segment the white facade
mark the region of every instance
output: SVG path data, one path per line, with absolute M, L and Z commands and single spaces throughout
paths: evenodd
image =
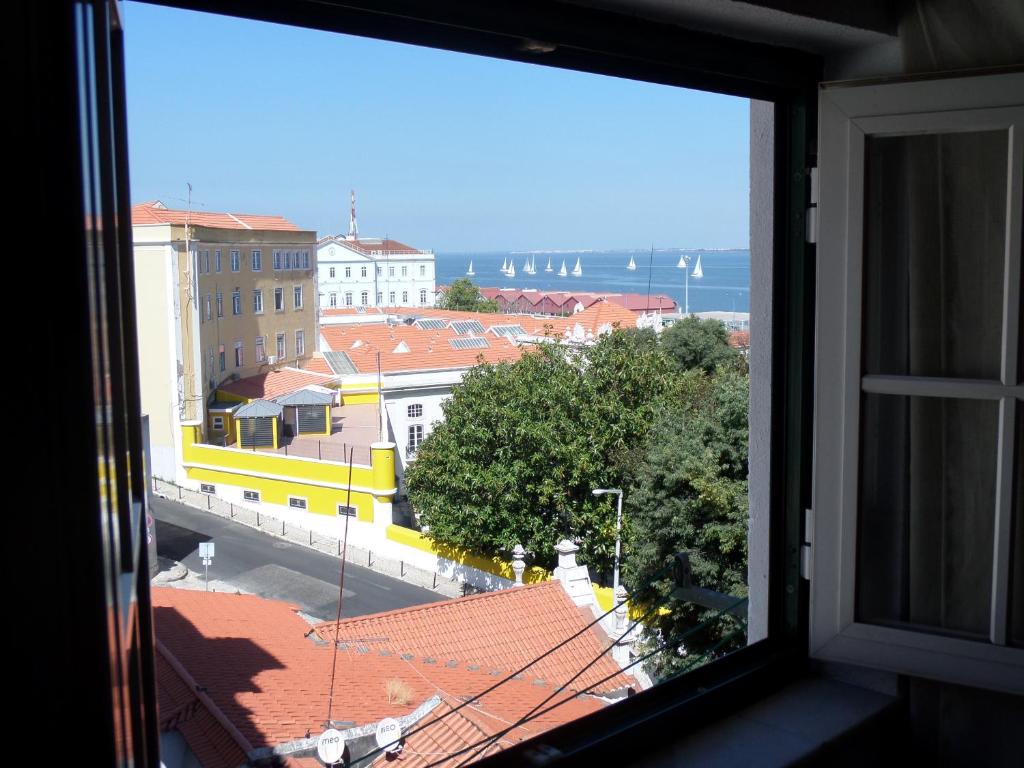
M 433 251 L 421 251 L 395 242 L 376 239 L 352 239 L 337 236 L 321 239 L 317 249 L 317 268 L 318 290 L 321 309 L 389 306 L 430 307 L 435 305 L 435 257 Z

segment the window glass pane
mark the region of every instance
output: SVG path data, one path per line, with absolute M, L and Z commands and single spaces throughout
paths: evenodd
M 862 402 L 861 463 L 858 528 L 856 620 L 948 634 L 962 634 L 988 638 L 991 594 L 998 402 L 865 394 Z
M 864 319 L 863 365 L 865 373 L 986 378 L 999 378 L 1005 247 L 1008 133 L 1004 130 L 966 133 L 868 138 L 866 144 L 863 285 Z
M 1024 648 L 1024 401 L 1018 400 L 1015 451 L 1016 474 L 1014 483 L 1015 487 L 1015 496 L 1013 522 L 1013 534 L 1011 554 L 1012 580 L 1010 596 L 1011 600 L 1011 644 Z

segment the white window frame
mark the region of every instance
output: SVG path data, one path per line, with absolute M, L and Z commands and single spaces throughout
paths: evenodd
M 215 269 L 216 273 L 222 273 L 222 251 L 219 249 L 215 249 Z
M 420 277 L 425 277 L 426 275 L 426 266 L 421 264 L 419 268 L 420 272 Z
M 402 294 L 402 304 L 403 306 L 408 304 L 408 291 L 403 291 Z
M 230 258 L 231 272 L 236 273 L 240 272 L 240 250 L 230 250 Z
M 330 267 L 329 270 L 329 278 L 334 279 L 335 277 L 335 267 Z
M 426 289 L 420 289 L 420 304 L 424 306 L 427 302 L 427 293 Z
M 217 317 L 222 318 L 224 317 L 223 298 L 223 294 L 221 291 L 217 291 L 216 295 Z
M 369 291 L 362 291 L 360 295 L 360 300 L 361 306 L 368 306 L 369 298 Z
M 358 510 L 355 506 L 349 506 L 339 503 L 337 505 L 337 516 L 342 517 L 346 516 L 356 518 Z
M 407 406 L 407 418 L 413 419 L 416 418 L 422 418 L 423 414 L 423 405 L 420 403 L 415 403 Z
M 351 267 L 346 265 L 345 270 L 345 277 L 346 279 L 351 278 Z
M 332 309 L 337 307 L 337 293 L 331 292 L 329 295 L 329 305 Z
M 286 333 L 282 332 L 276 333 L 276 346 L 277 356 L 279 360 L 283 360 L 286 356 Z
M 205 321 L 212 321 L 212 299 L 211 294 L 207 293 L 205 299 Z
M 212 418 L 212 428 L 216 430 L 223 431 L 224 429 L 224 417 L 219 415 L 213 415 Z
M 243 501 L 251 503 L 261 503 L 261 492 L 256 490 L 247 489 L 243 489 Z
M 281 268 L 281 250 L 273 250 L 272 257 L 272 267 L 273 271 L 279 271 Z
M 216 488 L 215 484 L 201 483 L 200 486 L 200 492 L 205 494 L 214 495 L 216 494 Z
M 253 289 L 253 306 L 254 314 L 263 314 L 263 293 L 262 289 Z
M 255 343 L 255 352 L 256 362 L 261 363 L 266 361 L 266 351 L 265 336 L 257 336 Z
M 376 305 L 378 306 L 382 305 L 383 301 L 383 292 L 378 291 L 376 295 Z
M 299 329 L 295 331 L 295 353 L 296 357 L 301 357 L 304 353 L 304 329 Z
M 423 424 L 418 423 L 408 425 L 408 434 L 407 451 L 411 454 L 415 454 L 426 437 L 426 431 Z
M 289 270 L 292 268 L 291 251 L 286 250 L 282 252 L 281 261 L 281 266 L 282 270 Z
M 394 266 L 389 266 L 389 277 L 395 277 L 395 270 Z
M 345 306 L 353 306 L 353 296 L 352 292 L 345 292 Z
M 242 314 L 241 295 L 240 289 L 235 289 L 232 293 L 232 310 L 233 316 L 238 316 Z
M 389 306 L 395 306 L 395 297 L 396 295 L 394 291 L 390 291 L 389 294 Z
M 308 497 L 288 496 L 288 504 L 289 508 L 305 510 L 308 511 Z M 301 502 L 301 504 L 296 504 L 293 502 Z
M 362 279 L 367 277 L 367 267 L 365 266 L 361 266 L 361 275 Z
M 402 265 L 401 270 L 401 275 L 403 278 L 408 276 L 408 266 L 406 265 Z
M 235 354 L 235 368 L 244 368 L 244 342 L 240 341 L 236 341 L 234 346 Z
M 1024 150 L 1024 73 L 1013 74 L 824 89 L 820 100 L 817 289 L 814 474 L 812 504 L 806 531 L 811 585 L 809 649 L 812 658 L 850 663 L 951 683 L 1019 693 L 1024 692 L 1024 649 L 1007 646 L 1010 575 L 1009 569 L 1015 412 L 1024 397 L 1024 386 L 1017 384 L 1019 340 L 1021 230 L 1024 211 L 1022 176 Z M 861 375 L 861 273 L 864 206 L 864 159 L 866 136 L 984 130 L 1009 129 L 1010 157 L 1004 285 L 1002 371 L 1000 381 Z M 989 643 L 855 621 L 856 554 L 861 393 L 867 391 L 885 394 L 996 400 L 1000 402 L 991 620 Z
M 303 309 L 303 295 L 302 284 L 293 286 L 293 305 L 295 310 L 299 310 Z
M 283 287 L 275 287 L 274 292 L 274 300 L 275 312 L 285 312 L 285 304 L 283 296 Z
M 262 272 L 262 255 L 260 249 L 253 249 L 251 253 L 251 270 L 254 272 Z

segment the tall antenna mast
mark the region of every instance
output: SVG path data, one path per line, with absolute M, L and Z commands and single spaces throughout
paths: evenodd
M 356 213 L 355 191 L 351 189 L 350 194 L 351 209 L 350 207 L 350 225 L 347 237 L 348 240 L 358 240 L 358 231 Z

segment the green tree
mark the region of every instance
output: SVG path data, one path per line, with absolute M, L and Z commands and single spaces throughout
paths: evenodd
M 624 513 L 627 523 L 624 581 L 633 590 L 653 583 L 657 596 L 650 602 L 670 609 L 646 622 L 645 639 L 648 648 L 711 620 L 708 626 L 688 637 L 682 645 L 689 657 L 666 651 L 648 661 L 648 672 L 658 679 L 692 663 L 692 656 L 714 647 L 739 625 L 729 615 L 714 619 L 715 612 L 670 598 L 674 585 L 666 571 L 677 551 L 688 550 L 695 585 L 741 597 L 747 595 L 748 469 L 748 376 L 735 370 L 720 369 L 716 375 L 708 375 L 698 368 L 682 375 L 671 403 L 659 416 L 648 438 L 645 456 L 627 496 Z M 742 635 L 721 647 L 723 651 L 742 643 Z
M 721 365 L 745 370 L 745 361 L 739 351 L 729 346 L 729 332 L 723 323 L 717 320 L 688 316 L 678 321 L 664 331 L 661 336 L 661 343 L 665 352 L 674 360 L 679 368 L 683 370 L 698 368 L 711 372 Z
M 596 487 L 625 486 L 637 447 L 642 444 L 656 413 L 655 403 L 671 384 L 671 366 L 654 337 L 615 331 L 588 348 L 578 349 L 545 343 L 513 363 L 474 366 L 443 407 L 444 418 L 419 448 L 416 461 L 405 475 L 410 499 L 432 536 L 440 543 L 489 555 L 506 554 L 518 542 L 535 555 L 536 564 L 551 567 L 555 561 L 554 545 L 565 536 L 580 538 L 582 561 L 601 572 L 609 572 L 614 555 L 615 507 L 590 493 Z
M 438 305 L 440 308 L 463 311 L 490 312 L 498 312 L 499 308 L 496 302 L 485 298 L 481 295 L 478 287 L 465 277 L 456 280 L 451 284 Z

